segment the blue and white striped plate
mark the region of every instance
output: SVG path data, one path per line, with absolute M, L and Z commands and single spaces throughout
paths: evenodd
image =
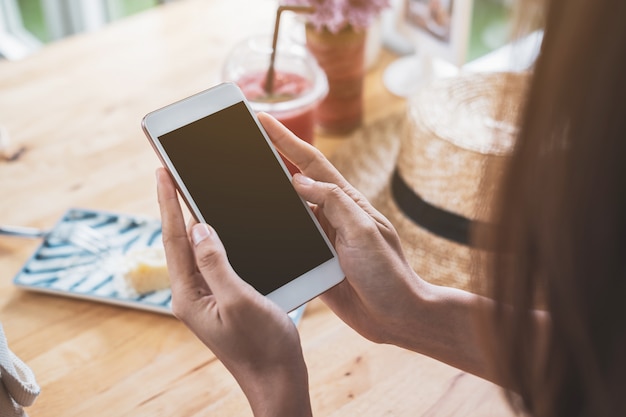
M 72 224 L 82 223 L 97 230 L 106 236 L 112 249 L 107 254 L 98 256 L 66 242 L 61 243 L 45 239 L 14 278 L 14 284 L 25 289 L 119 305 L 171 315 L 171 293 L 169 289 L 157 291 L 139 296 L 127 293 L 119 283 L 119 276 L 123 263 L 123 256 L 131 250 L 157 246 L 162 246 L 161 231 L 161 224 L 159 220 L 101 211 L 80 209 L 69 209 L 55 226 L 57 228 Z M 298 325 L 304 310 L 303 306 L 289 314 L 293 321 Z

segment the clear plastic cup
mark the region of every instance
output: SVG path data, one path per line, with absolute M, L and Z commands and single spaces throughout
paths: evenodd
M 235 82 L 242 90 L 255 112 L 265 112 L 273 115 L 302 140 L 313 144 L 315 127 L 317 105 L 328 93 L 328 84 L 325 74 L 304 46 L 280 39 L 278 43 L 274 66 L 275 70 L 274 86 L 271 96 L 265 90 L 265 81 L 270 62 L 272 40 L 270 36 L 259 36 L 249 38 L 237 45 L 228 56 L 223 67 L 222 80 Z M 299 171 L 292 164 L 285 160 L 287 166 L 292 174 Z

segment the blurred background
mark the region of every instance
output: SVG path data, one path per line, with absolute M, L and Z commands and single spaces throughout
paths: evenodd
M 132 15 L 164 3 L 182 0 L 0 0 L 0 57 L 8 59 L 21 59 L 46 44 L 76 33 L 96 30 L 110 22 Z M 471 61 L 503 45 L 508 40 L 511 0 L 474 0 L 470 34 L 466 61 Z
M 172 0 L 0 0 L 0 56 L 10 59 L 19 59 L 31 53 L 47 43 L 78 33 L 96 30 L 110 22 L 120 19 Z

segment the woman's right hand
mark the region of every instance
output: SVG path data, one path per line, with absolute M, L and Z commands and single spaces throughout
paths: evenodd
M 295 189 L 304 199 L 313 204 L 314 211 L 338 253 L 340 264 L 347 277 L 344 281 L 322 295 L 322 299 L 340 318 L 366 338 L 381 343 L 405 344 L 398 339 L 407 332 L 407 314 L 413 315 L 431 286 L 418 277 L 405 259 L 397 233 L 392 224 L 367 201 L 357 190 L 352 187 L 322 154 L 319 150 L 298 138 L 268 114 L 260 114 L 259 119 L 278 150 L 305 174 L 295 174 L 293 182 Z

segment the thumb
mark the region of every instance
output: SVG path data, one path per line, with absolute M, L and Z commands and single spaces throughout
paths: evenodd
M 214 295 L 219 298 L 221 293 L 224 294 L 238 287 L 242 282 L 232 267 L 229 262 L 223 245 L 214 229 L 206 224 L 198 223 L 193 226 L 191 230 L 191 237 L 194 247 L 196 262 L 198 269 Z

